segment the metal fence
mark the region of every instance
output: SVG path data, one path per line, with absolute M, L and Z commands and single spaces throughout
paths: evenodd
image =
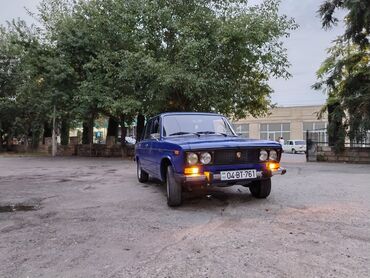
M 307 130 L 306 133 L 306 144 L 307 148 L 306 155 L 307 161 L 316 161 L 318 147 L 325 146 L 329 146 L 329 142 L 327 130 L 325 129 L 322 129 L 318 130 L 310 130 L 312 131 Z M 348 140 L 345 141 L 345 148 L 370 148 L 370 132 L 368 132 L 367 137 L 362 140 L 358 141 L 354 141 Z

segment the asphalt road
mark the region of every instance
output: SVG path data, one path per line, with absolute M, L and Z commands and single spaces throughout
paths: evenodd
M 0 277 L 199 277 L 370 277 L 370 165 L 328 164 L 304 163 L 304 155 L 286 155 L 283 163 L 288 169 L 287 175 L 274 177 L 272 193 L 267 200 L 259 200 L 252 198 L 247 188 L 238 186 L 210 191 L 208 196 L 203 192 L 187 194 L 183 206 L 175 209 L 167 207 L 164 187 L 155 183 L 139 184 L 136 180 L 134 162 L 115 159 L 0 157 Z

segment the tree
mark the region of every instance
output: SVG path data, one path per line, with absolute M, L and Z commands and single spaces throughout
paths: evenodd
M 125 1 L 111 0 L 74 1 L 70 0 L 42 0 L 37 17 L 42 26 L 26 48 L 22 38 L 17 43 L 23 51 L 18 75 L 20 82 L 14 85 L 17 96 L 15 102 L 20 105 L 26 101 L 32 101 L 40 116 L 34 118 L 42 128 L 49 121 L 51 108 L 55 105 L 57 109 L 57 117 L 62 134 L 67 135 L 70 125 L 77 121 L 83 122 L 84 131 L 83 142 L 92 144 L 94 120 L 101 116 L 111 118 L 110 134 L 117 134 L 114 127 L 119 122 L 125 135 L 125 126 L 131 124 L 136 117 L 138 125 L 142 130 L 145 118 L 161 112 L 172 111 L 215 111 L 238 118 L 251 114 L 255 116 L 264 114 L 271 105 L 270 96 L 272 91 L 267 82 L 272 77 L 289 78 L 287 54 L 280 39 L 297 27 L 293 20 L 278 14 L 279 0 L 265 0 L 260 6 L 248 7 L 246 0 L 207 0 L 171 1 L 131 0 Z M 62 136 L 64 144 L 68 142 L 68 136 Z M 29 124 L 22 132 L 32 129 Z M 6 104 L 7 109 L 11 109 L 11 104 Z M 24 114 L 22 119 L 32 116 Z M 17 121 L 24 124 L 28 121 Z
M 346 29 L 344 35 L 344 39 L 353 41 L 354 43 L 364 47 L 369 44 L 370 24 L 370 10 L 369 8 L 370 4 L 369 0 L 327 0 L 320 6 L 319 13 L 322 20 L 322 24 L 324 28 L 329 28 L 333 25 L 337 24 L 339 20 L 334 15 L 336 10 L 341 9 L 347 10 L 348 12 L 345 18 Z
M 288 63 L 286 53 L 279 39 L 283 36 L 287 36 L 289 31 L 296 28 L 294 21 L 278 14 L 279 1 L 266 1 L 260 6 L 246 8 L 246 1 L 189 1 L 185 2 L 163 1 L 147 1 L 143 11 L 142 30 L 145 47 L 145 53 L 153 58 L 158 75 L 150 87 L 149 102 L 153 111 L 212 111 L 226 114 L 238 118 L 251 114 L 255 116 L 264 114 L 270 106 L 269 96 L 272 91 L 267 82 L 271 76 L 289 78 L 287 70 Z
M 370 54 L 369 33 L 370 29 L 368 1 L 326 1 L 321 6 L 319 12 L 322 17 L 323 27 L 329 27 L 339 21 L 333 16 L 335 9 L 340 8 L 349 10 L 345 20 L 346 28 L 345 34 L 337 39 L 332 47 L 328 51 L 329 56 L 323 63 L 317 73 L 318 81 L 313 87 L 316 89 L 324 89 L 328 95 L 327 103 L 324 109 L 328 110 L 329 114 L 329 136 L 331 145 L 336 146 L 338 151 L 342 150 L 344 146 L 344 139 L 347 135 L 353 141 L 360 142 L 365 138 L 370 127 Z
M 41 69 L 37 60 L 42 59 L 44 51 L 39 42 L 37 30 L 27 27 L 23 21 L 13 21 L 8 27 L 8 29 L 2 28 L 1 52 L 2 62 L 0 71 L 2 76 L 1 80 L 0 111 L 2 125 L 8 127 L 5 133 L 10 140 L 15 136 L 22 140 L 27 148 L 30 136 L 33 147 L 37 147 L 42 131 L 42 122 L 47 112 L 46 109 L 48 98 L 45 94 L 42 75 L 40 75 Z
M 86 96 L 98 105 L 97 109 L 117 117 L 136 114 L 140 112 L 149 116 L 160 112 L 171 111 L 215 111 L 241 118 L 247 114 L 259 115 L 266 112 L 270 105 L 269 96 L 272 90 L 267 83 L 270 76 L 289 78 L 287 56 L 282 44 L 279 40 L 282 36 L 287 36 L 289 30 L 296 28 L 294 21 L 278 14 L 278 1 L 266 1 L 259 7 L 245 8 L 245 1 L 204 1 L 175 2 L 171 1 L 97 1 L 92 1 L 78 9 L 78 17 L 83 18 L 89 33 L 84 35 L 96 49 L 90 53 L 91 60 L 85 65 L 86 79 L 80 84 Z M 77 25 L 80 31 L 82 22 Z

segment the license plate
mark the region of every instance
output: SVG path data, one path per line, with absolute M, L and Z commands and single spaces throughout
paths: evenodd
M 220 172 L 222 181 L 227 180 L 233 180 L 248 179 L 252 179 L 257 177 L 257 174 L 255 169 L 251 170 L 242 170 L 226 171 L 222 171 Z

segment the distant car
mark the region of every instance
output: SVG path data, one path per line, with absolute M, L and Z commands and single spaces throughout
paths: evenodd
M 283 151 L 289 153 L 295 153 L 293 154 L 300 152 L 306 153 L 307 148 L 306 146 L 306 142 L 303 140 L 287 140 L 283 146 Z
M 129 136 L 125 137 L 126 144 L 127 143 L 133 145 L 137 144 L 136 143 L 136 139 L 132 137 L 127 137 Z
M 286 170 L 279 166 L 282 150 L 281 146 L 278 142 L 246 139 L 237 136 L 228 120 L 222 115 L 210 113 L 165 113 L 148 120 L 141 141 L 136 144 L 135 157 L 137 164 L 137 175 L 139 182 L 147 182 L 150 176 L 166 183 L 167 189 L 167 205 L 176 207 L 182 203 L 182 192 L 184 188 L 190 189 L 195 187 L 230 186 L 237 184 L 248 187 L 252 195 L 257 198 L 266 198 L 271 192 L 271 176 L 285 174 Z

